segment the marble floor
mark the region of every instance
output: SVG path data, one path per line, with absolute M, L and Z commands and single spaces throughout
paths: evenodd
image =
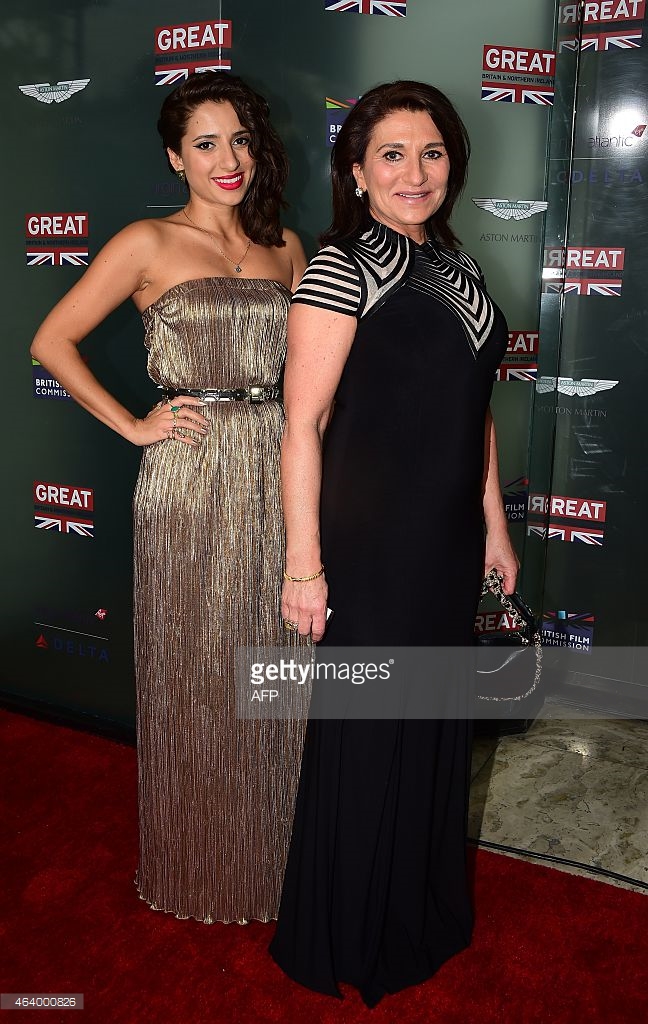
M 523 852 L 547 854 L 560 860 L 554 867 L 600 879 L 648 894 L 648 721 L 602 719 L 593 715 L 574 718 L 575 712 L 548 703 L 526 734 L 499 737 L 482 736 L 474 739 L 469 830 L 471 839 L 513 847 L 516 855 L 543 864 Z M 590 872 L 587 868 L 602 868 L 629 878 L 629 882 Z M 565 861 L 578 862 L 578 867 L 569 866 Z

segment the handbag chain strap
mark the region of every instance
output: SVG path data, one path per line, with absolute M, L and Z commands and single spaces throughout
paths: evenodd
M 516 630 L 525 627 L 527 623 L 505 593 L 503 589 L 503 578 L 496 569 L 491 569 L 484 579 L 482 585 L 482 597 L 491 592 L 500 602 L 502 606 L 511 616 L 513 625 Z
M 482 585 L 482 597 L 490 592 L 499 600 L 504 610 L 508 612 L 511 617 L 514 628 L 519 629 L 529 625 L 504 592 L 503 587 L 503 578 L 496 569 L 491 569 L 484 579 Z M 477 695 L 477 699 L 494 702 L 519 702 L 531 695 L 537 687 L 541 676 L 543 655 L 541 632 L 536 628 L 533 634 L 532 639 L 535 650 L 535 670 L 533 683 L 525 693 L 512 697 L 492 697 Z M 529 641 L 527 637 L 521 635 L 520 639 L 522 644 L 528 645 Z

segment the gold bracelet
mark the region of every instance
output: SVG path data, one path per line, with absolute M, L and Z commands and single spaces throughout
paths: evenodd
M 324 565 L 322 564 L 320 570 L 314 574 L 304 577 L 295 577 L 288 574 L 284 571 L 283 575 L 285 580 L 292 582 L 305 582 L 314 580 L 318 578 L 323 574 L 324 570 Z

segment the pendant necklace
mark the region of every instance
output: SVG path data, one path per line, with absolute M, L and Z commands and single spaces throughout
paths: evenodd
M 235 261 L 226 255 L 222 249 L 218 244 L 215 237 L 209 230 L 198 225 L 190 218 L 185 207 L 182 211 L 189 223 L 197 229 L 206 234 L 212 240 L 219 252 L 228 262 L 232 264 L 237 273 L 242 273 L 242 265 L 247 255 L 251 245 L 251 241 L 249 238 L 244 252 L 239 260 Z

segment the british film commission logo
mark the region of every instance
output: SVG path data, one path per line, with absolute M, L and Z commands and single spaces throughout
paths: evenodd
M 509 522 L 523 522 L 527 519 L 528 496 L 528 489 L 529 481 L 527 477 L 523 476 L 519 477 L 505 484 L 503 488 L 503 500 L 506 517 Z
M 84 89 L 90 83 L 89 79 L 69 80 L 61 81 L 53 85 L 49 83 L 41 83 L 29 85 L 23 85 L 17 86 L 23 94 L 46 104 L 61 103 L 69 99 L 76 93 Z
M 39 607 L 35 611 L 34 625 L 37 633 L 35 647 L 42 651 L 76 657 L 81 657 L 95 662 L 107 664 L 110 662 L 110 638 L 106 633 L 105 621 L 108 615 L 107 609 L 99 608 L 95 611 L 87 610 L 83 611 L 58 608 Z
M 583 31 L 579 48 L 584 51 L 600 51 L 621 50 L 638 48 L 642 45 L 643 23 L 645 15 L 645 0 L 598 0 L 594 2 L 586 1 L 583 6 Z M 559 5 L 559 34 L 558 51 L 579 49 L 578 31 L 581 4 L 577 2 L 564 2 Z
M 587 296 L 620 297 L 622 290 L 622 278 L 624 267 L 625 248 L 593 247 L 583 247 L 571 246 L 567 248 L 546 248 L 544 254 L 543 281 L 543 292 Z
M 324 0 L 324 10 L 332 12 L 345 12 L 358 14 L 377 15 L 392 17 L 405 17 L 407 12 L 407 4 L 406 0 L 399 2 L 384 2 L 384 0 Z
M 94 521 L 86 517 L 94 512 L 94 493 L 92 488 L 57 484 L 36 480 L 33 485 L 34 515 L 34 524 L 36 529 L 74 535 L 87 538 L 94 538 Z
M 565 610 L 543 612 L 542 635 L 543 646 L 553 646 L 566 647 L 587 653 L 591 651 L 594 633 L 595 617 L 591 612 L 572 612 Z
M 607 506 L 607 502 L 588 498 L 573 498 L 569 496 L 537 494 L 531 493 L 529 497 L 527 520 L 527 535 L 545 539 L 587 544 L 593 546 L 601 547 L 603 543 Z
M 358 100 L 350 98 L 344 101 L 326 97 L 326 134 L 327 146 L 331 148 L 334 144 L 341 128 L 348 114 Z
M 51 373 L 36 360 L 32 357 L 32 371 L 33 397 L 40 399 L 48 399 L 71 400 L 71 396 L 53 376 Z
M 158 27 L 155 31 L 155 84 L 159 86 L 175 85 L 187 79 L 189 75 L 196 72 L 215 71 L 231 71 L 232 65 L 230 56 L 223 56 L 222 50 L 230 51 L 232 46 L 232 22 L 227 20 L 219 20 Z
M 537 376 L 539 341 L 539 333 L 535 331 L 509 331 L 506 353 L 502 362 L 495 375 L 496 381 L 503 382 L 521 381 L 526 382 L 534 382 Z
M 88 212 L 68 212 L 66 213 L 30 213 L 25 216 L 26 254 L 26 266 L 87 266 L 89 262 L 89 253 L 87 241 L 89 231 Z
M 555 51 L 485 44 L 483 48 L 481 99 L 485 101 L 516 103 L 546 106 L 552 106 L 554 101 L 555 61 L 556 56 Z
M 579 380 L 568 377 L 554 377 L 542 375 L 536 382 L 536 390 L 540 393 L 546 393 L 556 391 L 562 394 L 570 396 L 589 397 L 599 392 L 609 390 L 619 384 L 619 380 L 595 379 L 583 378 Z

